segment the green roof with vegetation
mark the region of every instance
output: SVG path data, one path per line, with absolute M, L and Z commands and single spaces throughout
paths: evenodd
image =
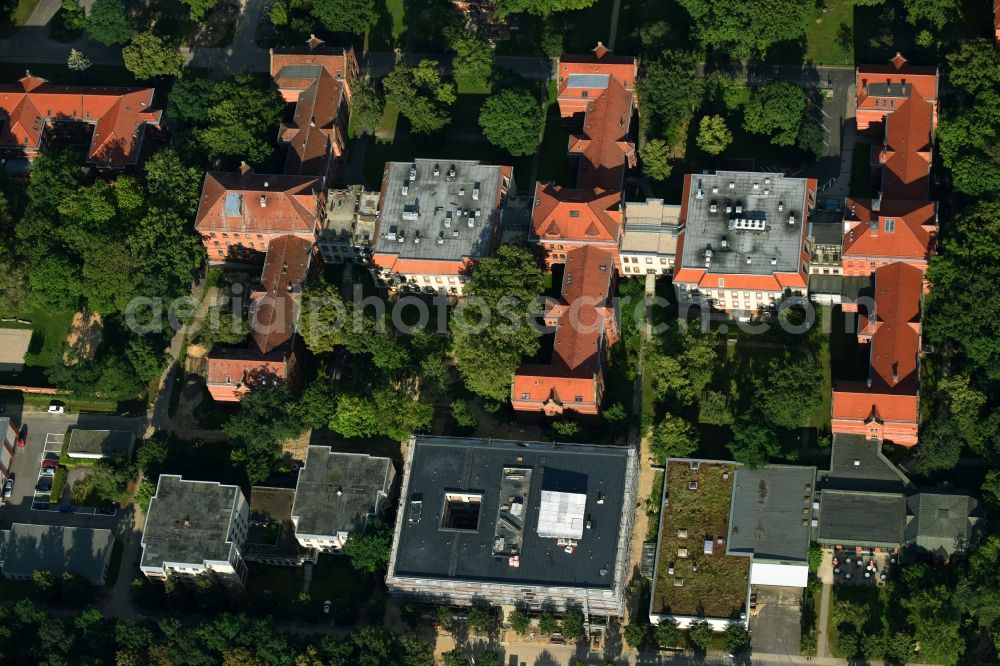
M 745 609 L 751 558 L 725 555 L 734 473 L 738 465 L 700 462 L 695 467 L 690 460 L 670 460 L 667 465 L 665 485 L 665 502 L 662 511 L 657 569 L 651 609 L 653 613 L 720 618 L 738 617 Z M 712 554 L 705 553 L 706 541 L 713 539 Z M 692 490 L 692 482 L 697 482 L 697 488 Z

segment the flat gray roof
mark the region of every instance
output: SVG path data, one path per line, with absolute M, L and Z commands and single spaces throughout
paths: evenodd
M 156 494 L 151 500 L 142 539 L 143 551 L 141 567 L 162 567 L 165 562 L 199 564 L 207 560 L 227 561 L 231 552 L 232 544 L 228 542 L 229 528 L 240 491 L 238 487 L 215 482 L 184 480 L 174 475 L 160 475 Z
M 839 275 L 823 274 L 817 274 L 815 273 L 808 276 L 808 286 L 810 294 L 841 295 L 843 287 L 843 276 Z
M 940 557 L 946 557 L 967 551 L 972 543 L 978 519 L 977 515 L 978 501 L 965 492 L 951 490 L 942 492 L 921 492 L 908 498 L 910 511 L 917 518 L 910 522 L 907 531 L 907 540 L 920 548 Z
M 622 238 L 621 251 L 626 252 L 652 252 L 662 255 L 675 255 L 677 245 L 681 207 L 677 205 L 665 205 L 662 199 L 651 198 L 640 202 L 625 202 L 625 232 Z
M 890 547 L 898 547 L 904 543 L 907 523 L 906 497 L 900 493 L 888 493 L 830 490 L 821 490 L 818 540 L 822 543 L 833 544 Z
M 133 433 L 125 431 L 73 429 L 70 433 L 67 451 L 68 455 L 79 454 L 99 455 L 108 456 L 114 454 L 120 454 L 126 457 L 130 457 L 135 438 Z
M 807 180 L 768 173 L 720 171 L 714 174 L 692 174 L 687 202 L 682 263 L 683 268 L 706 268 L 706 250 L 711 249 L 711 261 L 707 268 L 709 273 L 757 275 L 770 275 L 777 272 L 792 273 L 799 271 L 807 214 Z
M 75 527 L 14 523 L 9 530 L 0 531 L 0 558 L 4 575 L 29 576 L 37 569 L 48 571 L 58 576 L 68 572 L 79 575 L 94 583 L 102 583 L 112 553 L 114 538 L 110 530 Z
M 625 504 L 625 495 L 634 467 L 634 450 L 628 447 L 435 437 L 416 437 L 404 483 L 390 575 L 394 576 L 583 588 L 613 589 L 620 558 L 619 543 L 625 515 L 635 507 Z M 572 554 L 554 538 L 542 538 L 538 533 L 543 490 L 585 495 L 584 515 L 587 523 Z M 468 501 L 450 506 L 449 497 L 465 497 Z M 518 567 L 511 564 L 512 546 L 516 546 Z
M 378 235 L 373 247 L 376 253 L 396 254 L 403 258 L 452 261 L 486 256 L 490 251 L 498 218 L 497 198 L 501 185 L 501 167 L 468 160 L 446 160 L 418 159 L 413 162 L 390 162 L 382 186 L 383 197 L 379 217 Z M 454 168 L 454 177 L 448 175 Z
M 751 555 L 758 560 L 806 561 L 808 557 L 816 467 L 771 465 L 758 469 L 738 468 L 735 473 L 729 528 L 727 553 Z
M 291 515 L 296 522 L 296 535 L 331 536 L 339 533 L 364 529 L 368 519 L 377 514 L 390 492 L 394 474 L 393 462 L 387 458 L 374 457 L 364 454 L 333 452 L 329 446 L 308 446 L 304 467 L 300 468 Z
M 819 477 L 822 487 L 841 490 L 875 491 L 888 492 L 903 492 L 911 485 L 909 479 L 900 471 L 881 452 L 881 445 L 878 441 L 865 439 L 863 435 L 847 435 L 834 433 L 829 471 L 820 471 Z
M 839 222 L 820 222 L 814 221 L 809 224 L 808 232 L 810 236 L 816 244 L 842 247 L 844 234 L 843 229 L 843 224 Z

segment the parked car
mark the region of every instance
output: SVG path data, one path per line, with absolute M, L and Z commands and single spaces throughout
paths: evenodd
M 14 486 L 14 478 L 12 474 L 5 483 L 3 489 L 3 498 L 7 499 L 11 497 Z
M 49 510 L 50 506 L 49 502 L 38 502 L 33 505 L 33 509 L 40 510 Z
M 60 513 L 72 513 L 76 511 L 76 507 L 72 505 L 60 505 L 58 509 Z
M 65 406 L 53 403 L 48 406 L 48 413 L 63 414 L 65 413 Z
M 40 475 L 43 477 L 53 477 L 56 469 L 49 467 L 42 467 L 40 470 Z
M 39 479 L 36 485 L 36 491 L 41 492 L 46 492 L 50 491 L 53 483 L 52 478 L 44 477 Z
M 41 466 L 45 469 L 54 469 L 58 467 L 59 463 L 58 459 L 53 459 L 47 458 L 43 460 Z
M 21 428 L 18 434 L 16 442 L 17 446 L 22 447 L 25 445 L 26 440 L 28 432 L 28 428 L 26 424 L 21 426 Z
M 332 601 L 330 600 L 326 600 L 323 604 L 323 610 L 324 614 L 330 614 L 332 609 Z
M 101 506 L 98 510 L 100 514 L 107 515 L 115 515 L 117 506 L 113 503 L 109 503 Z

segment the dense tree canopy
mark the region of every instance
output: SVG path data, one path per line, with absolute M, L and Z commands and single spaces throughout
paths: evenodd
M 703 92 L 703 81 L 698 75 L 696 58 L 691 54 L 679 51 L 664 51 L 657 60 L 647 63 L 636 85 L 644 113 L 649 115 L 650 130 L 664 137 L 668 145 L 672 145 L 678 141 L 700 102 Z
M 812 8 L 812 4 L 801 0 L 765 0 L 749 3 L 742 0 L 679 0 L 679 4 L 685 8 L 690 16 L 694 27 L 694 38 L 704 46 L 729 54 L 738 59 L 746 59 L 752 55 L 763 57 L 776 43 L 797 40 L 804 32 L 807 17 Z
M 718 115 L 703 116 L 700 122 L 696 143 L 700 149 L 711 155 L 717 155 L 723 152 L 733 140 L 733 135 L 726 125 L 725 119 Z
M 239 445 L 233 452 L 233 461 L 244 464 L 249 482 L 257 485 L 268 478 L 272 466 L 279 456 L 281 442 L 298 436 L 303 431 L 303 422 L 299 411 L 292 407 L 293 397 L 287 386 L 281 385 L 276 387 L 266 388 L 260 387 L 245 395 L 241 401 L 241 410 L 239 414 L 230 418 L 224 425 L 226 433 L 238 441 Z
M 538 149 L 545 120 L 538 102 L 528 90 L 505 89 L 487 98 L 482 107 L 479 117 L 479 123 L 487 140 L 515 156 L 534 154 Z
M 732 427 L 733 431 L 732 438 L 728 446 L 734 460 L 752 468 L 757 468 L 767 464 L 769 458 L 776 457 L 780 452 L 781 448 L 774 430 L 758 416 L 750 414 L 738 416 L 735 423 Z
M 410 121 L 411 131 L 417 134 L 425 134 L 432 133 L 441 129 L 451 121 L 450 106 L 458 99 L 454 83 L 443 81 L 437 61 L 423 60 L 415 67 L 401 62 L 382 80 L 386 102 L 394 106 Z
M 651 452 L 661 465 L 667 458 L 676 457 L 688 457 L 698 449 L 698 434 L 695 428 L 682 417 L 668 413 L 664 418 L 654 429 L 651 444 Z
M 123 49 L 122 53 L 126 68 L 135 75 L 137 79 L 147 79 L 163 76 L 179 76 L 185 63 L 185 59 L 180 50 L 152 32 L 147 31 L 134 36 L 129 44 Z
M 393 524 L 372 519 L 368 523 L 363 531 L 353 531 L 348 534 L 348 538 L 344 546 L 344 553 L 350 559 L 352 567 L 358 571 L 374 574 L 385 569 L 389 560 L 393 534 Z
M 465 304 L 453 312 L 451 329 L 453 336 L 452 348 L 458 368 L 470 390 L 492 401 L 503 403 L 509 400 L 512 377 L 522 360 L 538 351 L 540 333 L 528 322 L 540 309 L 537 299 L 543 290 L 542 274 L 533 255 L 524 249 L 504 244 L 495 254 L 480 261 L 465 288 Z
M 795 145 L 804 119 L 807 106 L 807 98 L 804 90 L 792 82 L 783 80 L 773 80 L 752 92 L 744 112 L 744 128 L 751 133 L 770 135 L 772 144 L 782 146 Z
M 793 357 L 772 359 L 754 379 L 753 403 L 771 424 L 780 428 L 797 428 L 805 425 L 812 412 L 823 403 L 823 379 L 820 363 L 809 354 Z
M 462 29 L 453 31 L 449 36 L 450 50 L 454 51 L 455 55 L 452 62 L 454 78 L 458 81 L 471 86 L 487 86 L 492 79 L 494 66 L 494 50 L 484 39 L 472 32 Z
M 547 16 L 554 12 L 584 9 L 594 4 L 595 0 L 498 0 L 497 5 L 497 12 L 501 17 L 515 13 L 529 13 L 538 15 Z
M 325 28 L 333 32 L 343 32 L 358 35 L 362 35 L 377 23 L 379 16 L 374 0 L 313 0 L 311 12 L 312 16 L 319 20 Z
M 639 153 L 643 173 L 649 178 L 655 180 L 665 180 L 672 174 L 672 167 L 669 161 L 670 149 L 668 144 L 661 139 L 653 138 L 646 141 L 639 149 Z
M 360 134 L 374 134 L 384 112 L 384 99 L 380 91 L 371 83 L 366 80 L 360 80 L 352 84 L 351 109 L 351 124 L 355 133 Z
M 218 0 L 181 0 L 190 7 L 190 17 L 192 21 L 200 21 L 212 11 L 218 3 Z
M 136 32 L 127 17 L 124 5 L 118 0 L 94 0 L 86 20 L 86 30 L 94 40 L 108 46 L 127 43 Z

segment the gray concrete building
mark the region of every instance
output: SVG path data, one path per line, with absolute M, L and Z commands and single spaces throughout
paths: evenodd
M 104 586 L 109 570 L 115 540 L 111 530 L 61 526 L 14 523 L 9 530 L 0 530 L 0 571 L 5 578 L 20 580 L 31 580 L 35 570 L 48 571 L 58 578 L 67 573 L 80 576 L 95 586 Z
M 391 558 L 385 583 L 392 594 L 421 601 L 465 605 L 484 600 L 495 605 L 520 604 L 533 609 L 579 607 L 588 615 L 615 616 L 623 615 L 636 489 L 637 464 L 635 451 L 630 447 L 413 436 L 405 466 Z

